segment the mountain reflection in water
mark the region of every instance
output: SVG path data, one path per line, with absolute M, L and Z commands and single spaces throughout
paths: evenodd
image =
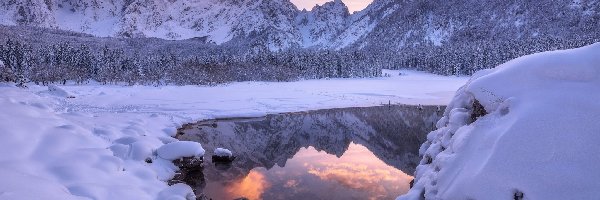
M 261 118 L 209 120 L 187 125 L 180 129 L 179 139 L 199 141 L 207 151 L 206 162 L 201 174 L 197 174 L 192 181 L 186 181 L 197 193 L 213 199 L 234 199 L 242 197 L 250 199 L 392 199 L 406 192 L 413 172 L 419 161 L 418 150 L 427 133 L 434 129 L 434 124 L 441 116 L 444 108 L 435 106 L 418 106 L 391 105 L 375 107 L 334 109 L 269 115 Z M 216 165 L 210 162 L 213 148 L 222 147 L 230 149 L 237 157 L 231 165 Z

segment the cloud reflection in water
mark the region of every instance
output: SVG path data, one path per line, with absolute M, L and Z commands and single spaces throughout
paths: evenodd
M 387 165 L 362 145 L 351 143 L 347 151 L 340 157 L 316 150 L 312 147 L 302 149 L 291 159 L 287 163 L 285 167 L 275 167 L 269 170 L 261 167 L 252 169 L 246 178 L 229 183 L 218 191 L 207 191 L 210 197 L 217 197 L 231 199 L 242 197 L 250 199 L 368 199 L 391 199 L 408 191 L 408 184 L 412 177 L 393 167 Z
M 363 146 L 352 143 L 347 151 L 340 158 L 336 158 L 330 155 L 315 157 L 319 159 L 303 163 L 307 168 L 307 172 L 318 177 L 322 180 L 336 183 L 348 188 L 356 190 L 360 190 L 369 194 L 371 199 L 381 198 L 391 193 L 407 191 L 408 189 L 407 181 L 411 181 L 412 177 L 395 168 L 389 166 L 375 157 L 376 156 Z M 312 154 L 317 153 L 314 149 L 308 148 L 305 154 Z M 301 152 L 297 155 L 302 156 L 304 152 Z
M 266 180 L 265 176 L 262 172 L 258 171 L 251 171 L 245 178 L 238 182 L 234 182 L 231 186 L 226 187 L 227 194 L 228 192 L 230 199 L 244 197 L 251 199 L 262 199 L 262 195 L 266 189 L 270 188 L 270 183 Z

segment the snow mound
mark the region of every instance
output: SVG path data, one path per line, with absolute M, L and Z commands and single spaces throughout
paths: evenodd
M 467 84 L 458 90 L 453 100 L 446 109 L 444 116 L 437 124 L 438 129 L 430 133 L 419 151 L 423 158 L 415 173 L 415 184 L 409 193 L 397 199 L 484 199 L 597 199 L 597 188 L 600 188 L 600 174 L 597 169 L 600 164 L 600 157 L 596 155 L 600 150 L 599 142 L 600 118 L 600 43 L 592 45 L 576 49 L 539 53 L 515 59 L 493 69 L 481 71 L 475 74 Z
M 83 197 L 74 196 L 64 187 L 55 182 L 28 174 L 3 168 L 0 168 L 0 174 L 2 174 L 3 181 L 0 181 L 0 199 L 55 199 L 75 200 L 76 199 L 88 199 Z
M 174 160 L 185 157 L 200 157 L 204 156 L 205 151 L 202 147 L 200 143 L 195 142 L 191 141 L 178 141 L 163 145 L 157 149 L 157 153 L 160 158 L 167 160 Z
M 222 157 L 230 157 L 232 156 L 232 152 L 230 150 L 223 148 L 216 148 L 214 151 L 214 155 Z
M 164 132 L 168 135 L 173 137 L 174 136 L 177 134 L 177 129 L 174 127 L 166 127 L 168 128 L 164 128 L 163 131 Z
M 152 199 L 167 186 L 163 181 L 157 179 L 157 173 L 141 159 L 152 155 L 152 150 L 160 144 L 159 140 L 148 137 L 137 137 L 145 140 L 113 148 L 106 148 L 111 146 L 111 138 L 97 137 L 93 131 L 97 124 L 102 123 L 116 124 L 120 122 L 112 119 L 107 122 L 75 112 L 58 112 L 54 110 L 65 110 L 58 107 L 48 109 L 41 105 L 57 106 L 60 102 L 52 100 L 63 98 L 52 95 L 38 95 L 30 90 L 37 87 L 33 86 L 26 89 L 22 89 L 15 87 L 8 87 L 0 88 L 0 138 L 0 151 L 5 153 L 0 158 L 0 178 L 0 199 Z M 45 87 L 39 91 L 47 91 Z M 124 122 L 130 127 L 130 123 Z
M 171 186 L 165 189 L 158 194 L 158 198 L 156 199 L 165 200 L 196 200 L 196 197 L 191 187 L 185 184 L 179 183 Z
M 53 85 L 49 85 L 48 88 L 48 93 L 53 95 L 68 98 L 74 98 L 76 97 L 63 89 L 57 86 Z

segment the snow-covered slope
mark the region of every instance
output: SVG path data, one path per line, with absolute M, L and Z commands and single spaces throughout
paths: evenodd
M 347 29 L 348 19 L 350 18 L 350 14 L 345 4 L 340 0 L 336 0 L 331 2 L 326 3 L 321 6 L 316 6 L 310 11 L 303 10 L 296 18 L 296 22 L 302 35 L 302 41 L 303 47 L 308 47 L 315 46 L 326 47 L 330 46 L 332 41 L 339 39 L 340 34 Z
M 338 48 L 347 46 L 368 33 L 382 17 L 381 12 L 390 12 L 381 9 L 381 2 L 351 16 L 347 7 L 341 0 L 336 0 L 314 8 L 310 11 L 300 11 L 288 0 L 183 0 L 174 1 L 160 0 L 113 0 L 109 1 L 87 0 L 16 0 L 0 2 L 0 24 L 9 25 L 26 25 L 61 29 L 92 34 L 96 36 L 135 37 L 154 37 L 168 39 L 206 38 L 206 41 L 220 44 L 238 38 L 250 44 L 260 44 L 272 50 L 285 49 L 295 47 Z
M 0 199 L 154 199 L 159 195 L 174 197 L 194 196 L 189 186 L 181 185 L 170 187 L 163 181 L 174 175 L 176 168 L 173 164 L 165 161 L 152 164 L 145 163 L 143 159 L 152 158 L 152 150 L 166 143 L 174 141 L 163 131 L 146 131 L 153 129 L 147 127 L 165 127 L 158 117 L 149 123 L 139 118 L 124 118 L 114 121 L 114 116 L 106 118 L 83 112 L 72 112 L 60 109 L 58 99 L 65 100 L 65 96 L 57 96 L 51 91 L 34 92 L 1 84 L 0 107 L 2 111 L 0 115 L 0 150 L 5 153 L 0 159 Z M 180 190 L 170 191 L 176 188 Z
M 600 157 L 596 155 L 599 151 L 600 107 L 600 42 L 586 47 L 575 49 L 540 53 L 519 58 L 492 69 L 476 73 L 467 84 L 458 90 L 454 99 L 447 108 L 443 117 L 437 124 L 439 129 L 430 133 L 427 142 L 423 144 L 420 150 L 423 158 L 416 172 L 416 184 L 409 194 L 398 199 L 419 199 L 423 196 L 427 199 L 593 199 L 598 197 L 597 188 L 600 188 L 600 174 L 596 168 L 600 163 Z
M 361 39 L 367 36 L 374 28 L 378 26 L 380 22 L 387 18 L 391 13 L 395 11 L 400 7 L 398 3 L 393 0 L 374 0 L 368 7 L 361 11 L 355 13 L 351 15 L 350 19 L 348 20 L 346 28 L 340 34 L 337 40 L 331 41 L 331 43 L 327 45 L 327 47 L 334 48 L 338 49 L 346 47 L 355 43 Z M 393 29 L 393 27 L 387 27 L 387 29 Z
M 298 45 L 300 35 L 295 28 L 294 19 L 298 11 L 294 5 L 286 0 L 241 0 L 204 0 L 200 1 L 188 0 L 173 1 L 159 0 L 115 0 L 109 1 L 87 0 L 17 0 L 0 2 L 0 10 L 6 11 L 0 14 L 0 23 L 11 25 L 27 25 L 56 28 L 93 34 L 99 36 L 142 37 L 155 37 L 169 39 L 185 39 L 197 37 L 207 37 L 208 41 L 220 44 L 237 37 L 248 38 L 261 38 L 271 49 L 289 48 Z
M 386 9 L 367 16 L 387 15 L 377 22 L 377 26 L 371 28 L 368 35 L 354 43 L 355 47 L 385 48 L 389 50 L 411 49 L 416 46 L 440 46 L 454 44 L 463 44 L 478 41 L 483 41 L 487 43 L 499 43 L 512 40 L 542 39 L 569 40 L 588 37 L 597 38 L 597 31 L 600 27 L 600 0 L 584 0 L 578 1 L 568 0 L 512 1 L 497 1 L 489 0 L 479 1 L 463 0 L 441 1 L 400 1 L 378 0 L 368 7 L 377 7 Z
M 274 49 L 287 48 L 298 45 L 298 34 L 295 30 L 293 20 L 297 11 L 294 5 L 288 1 L 278 0 L 245 0 L 241 1 L 233 0 L 218 0 L 196 1 L 185 0 L 181 1 L 151 1 L 152 4 L 148 4 L 144 1 L 136 1 L 125 8 L 123 16 L 120 35 L 129 36 L 141 35 L 145 36 L 174 39 L 182 39 L 208 36 L 208 40 L 220 44 L 236 37 L 258 37 L 264 34 L 269 35 L 266 39 L 269 46 Z

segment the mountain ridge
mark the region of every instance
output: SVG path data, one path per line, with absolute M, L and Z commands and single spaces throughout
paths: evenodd
M 246 43 L 250 46 L 258 45 L 273 51 L 295 48 L 339 49 L 344 48 L 368 49 L 372 51 L 409 49 L 418 46 L 440 46 L 444 44 L 461 43 L 486 40 L 505 40 L 539 38 L 576 38 L 580 36 L 597 37 L 600 29 L 600 2 L 596 0 L 523 1 L 515 2 L 493 1 L 454 0 L 446 2 L 426 2 L 410 0 L 375 0 L 364 9 L 351 14 L 345 4 L 340 0 L 331 1 L 321 5 L 317 5 L 310 11 L 300 10 L 288 0 L 112 0 L 108 1 L 90 0 L 11 0 L 0 3 L 0 10 L 7 11 L 0 14 L 0 25 L 25 25 L 74 31 L 91 34 L 96 36 L 133 38 L 150 37 L 173 40 L 180 40 L 194 38 L 203 38 L 210 43 L 221 44 L 231 41 Z
M 207 0 L 203 1 L 181 0 L 177 1 L 167 0 L 113 0 L 109 1 L 87 0 L 12 0 L 7 2 L 0 3 L 0 9 L 6 11 L 0 15 L 0 24 L 7 25 L 24 25 L 75 31 L 102 37 L 123 37 L 127 38 L 148 37 L 180 40 L 201 37 L 207 37 L 209 42 L 220 44 L 239 38 L 264 37 L 265 42 L 269 49 L 275 50 L 299 47 L 327 46 L 326 42 L 333 39 L 345 26 L 347 19 L 350 15 L 347 6 L 340 1 L 333 1 L 317 7 L 311 11 L 300 11 L 288 0 Z M 299 25 L 301 16 L 319 23 Z M 340 19 L 337 21 L 330 21 L 328 17 Z M 328 27 L 338 27 L 332 31 L 328 31 Z

